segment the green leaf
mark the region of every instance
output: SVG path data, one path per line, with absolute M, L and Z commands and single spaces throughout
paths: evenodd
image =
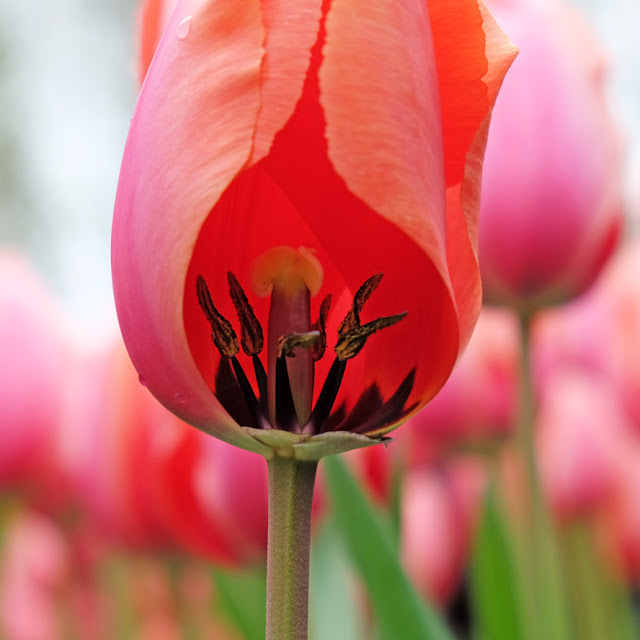
M 328 519 L 319 531 L 315 533 L 311 552 L 310 587 L 310 639 L 315 640 L 360 640 L 365 637 L 364 624 L 354 588 L 354 575 L 348 564 L 348 559 L 333 522 Z
M 343 462 L 338 456 L 332 456 L 324 459 L 326 478 L 335 520 L 352 563 L 366 585 L 373 607 L 373 611 L 379 623 L 383 638 L 409 640 L 455 640 L 453 636 L 439 615 L 416 592 L 403 570 L 393 543 L 392 528 L 389 521 L 371 503 Z M 425 539 L 428 540 L 429 532 L 425 530 Z
M 266 612 L 266 577 L 263 570 L 253 572 L 243 571 L 232 571 L 216 569 L 214 575 L 219 603 L 229 620 L 242 634 L 246 640 L 264 640 L 265 636 Z
M 522 612 L 523 594 L 519 593 L 515 558 L 509 537 L 497 503 L 495 492 L 491 486 L 487 493 L 482 519 L 476 539 L 471 562 L 471 593 L 474 616 L 479 634 L 484 640 L 508 640 L 521 639 L 526 637 Z

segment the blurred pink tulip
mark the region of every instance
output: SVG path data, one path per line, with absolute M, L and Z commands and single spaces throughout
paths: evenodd
M 451 598 L 459 584 L 467 561 L 474 523 L 482 502 L 484 487 L 484 476 L 482 464 L 465 460 L 442 468 L 435 467 L 409 470 L 403 483 L 402 502 L 402 555 L 407 572 L 419 590 L 428 598 L 443 606 Z
M 618 252 L 607 266 L 594 287 L 584 297 L 565 307 L 541 314 L 536 320 L 534 327 L 534 344 L 537 387 L 545 386 L 545 379 L 560 369 L 568 367 L 581 367 L 601 376 L 608 384 L 612 384 L 622 407 L 640 433 L 640 278 L 640 237 L 631 240 Z
M 593 520 L 612 499 L 619 480 L 619 468 L 627 450 L 635 441 L 632 429 L 622 412 L 611 389 L 601 379 L 573 370 L 559 373 L 547 380 L 537 417 L 538 452 L 543 485 L 556 515 L 561 521 Z
M 521 51 L 505 81 L 496 105 L 485 156 L 481 202 L 479 256 L 485 294 L 490 301 L 510 304 L 525 310 L 571 298 L 589 286 L 613 249 L 622 225 L 620 172 L 621 144 L 606 103 L 604 83 L 605 65 L 595 37 L 578 13 L 560 2 L 537 2 L 530 0 L 495 0 L 487 4 Z
M 0 256 L 0 351 L 2 357 L 0 375 L 0 485 L 27 488 L 34 483 L 45 460 L 63 414 L 64 373 L 67 367 L 67 353 L 63 335 L 64 321 L 60 310 L 26 260 L 16 253 L 3 252 Z
M 61 594 L 70 568 L 68 550 L 62 533 L 44 517 L 24 512 L 20 514 L 10 522 L 3 534 L 2 558 L 0 576 L 0 635 L 8 640 L 56 640 L 62 636 L 62 621 L 59 608 Z
M 520 346 L 517 320 L 510 312 L 484 307 L 468 347 L 451 377 L 440 392 L 426 408 L 407 423 L 397 438 L 400 443 L 408 442 L 409 458 L 425 460 L 437 456 L 442 449 L 473 445 L 479 446 L 499 442 L 510 433 L 516 416 L 517 406 Z
M 267 498 L 266 493 L 266 466 L 262 458 L 246 455 L 195 430 L 185 428 L 184 424 L 155 401 L 141 383 L 119 338 L 88 359 L 84 371 L 85 389 L 77 399 L 80 406 L 67 438 L 73 442 L 73 450 L 68 453 L 74 486 L 84 507 L 113 542 L 141 549 L 169 549 L 229 564 L 248 561 L 262 555 L 266 549 Z
M 638 497 L 640 493 L 640 443 L 636 442 L 636 446 L 627 448 L 624 456 L 620 459 L 618 467 L 618 481 L 616 490 L 600 523 L 599 531 L 601 544 L 611 563 L 611 567 L 621 579 L 637 584 L 640 579 L 640 501 Z

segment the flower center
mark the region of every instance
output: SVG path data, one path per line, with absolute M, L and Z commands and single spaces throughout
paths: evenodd
M 324 275 L 323 268 L 311 250 L 301 247 L 297 250 L 283 246 L 270 249 L 256 259 L 251 276 L 251 285 L 258 296 L 271 296 L 268 324 L 267 370 L 259 357 L 264 345 L 262 328 L 244 291 L 234 274 L 228 271 L 229 292 L 236 311 L 241 329 L 240 343 L 245 354 L 252 358 L 258 397 L 237 357 L 240 347 L 236 334 L 230 322 L 220 314 L 214 305 L 203 276 L 197 277 L 197 291 L 199 303 L 210 324 L 212 339 L 224 362 L 230 363 L 234 377 L 245 405 L 260 428 L 274 428 L 303 433 L 319 433 L 327 430 L 327 422 L 340 387 L 348 360 L 356 356 L 373 333 L 397 323 L 405 317 L 407 312 L 380 318 L 362 325 L 359 317 L 365 303 L 380 283 L 383 274 L 372 275 L 358 290 L 348 313 L 338 328 L 338 339 L 334 349 L 336 356 L 314 406 L 313 401 L 315 363 L 324 356 L 326 348 L 326 324 L 332 298 L 329 293 L 320 304 L 317 321 L 311 323 L 311 298 L 320 291 Z M 387 404 L 393 400 L 393 413 L 399 415 L 413 386 L 413 370 Z M 217 388 L 215 394 L 226 409 L 224 391 Z

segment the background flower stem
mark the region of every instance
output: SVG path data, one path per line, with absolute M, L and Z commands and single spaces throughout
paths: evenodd
M 269 511 L 268 534 L 266 640 L 306 640 L 308 627 L 310 531 L 313 493 L 317 463 L 276 456 L 268 460 L 269 482 Z
M 521 319 L 522 351 L 520 378 L 520 403 L 517 436 L 517 442 L 524 464 L 530 502 L 529 506 L 528 521 L 520 532 L 521 551 L 525 556 L 521 562 L 529 585 L 525 589 L 532 599 L 535 633 L 537 637 L 558 640 L 568 640 L 572 637 L 567 596 L 560 560 L 557 535 L 541 485 L 536 453 L 535 438 L 536 408 L 531 359 L 531 316 L 523 313 Z

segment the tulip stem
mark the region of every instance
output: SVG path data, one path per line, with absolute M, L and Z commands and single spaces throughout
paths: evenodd
M 306 640 L 308 628 L 309 570 L 311 535 L 311 511 L 317 462 L 300 461 L 293 458 L 276 455 L 267 462 L 269 474 L 269 511 L 268 534 L 266 636 L 266 640 Z
M 533 595 L 534 637 L 554 638 L 554 640 L 567 640 L 572 637 L 568 615 L 568 605 L 559 554 L 557 532 L 542 488 L 535 445 L 535 432 L 536 410 L 531 357 L 531 317 L 524 314 L 521 318 L 522 352 L 520 379 L 520 407 L 519 432 L 520 446 L 526 468 L 531 510 L 529 526 L 524 539 L 527 569 L 531 590 L 528 594 Z

